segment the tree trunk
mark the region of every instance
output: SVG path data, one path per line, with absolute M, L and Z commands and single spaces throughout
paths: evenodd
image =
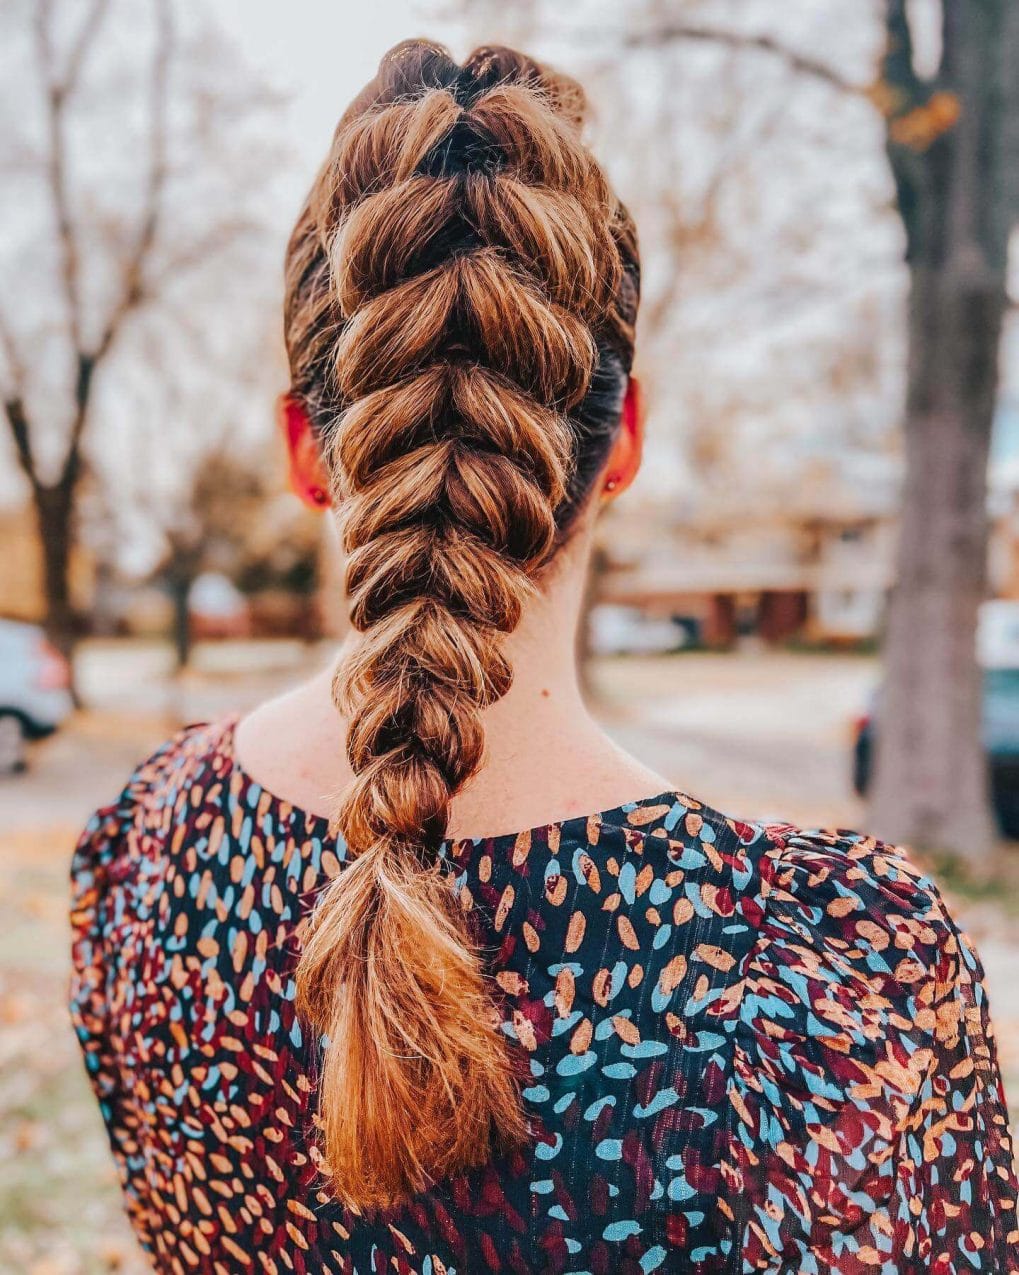
M 988 278 L 981 264 L 969 261 L 938 270 L 922 266 L 913 268 L 909 316 L 910 363 L 905 425 L 906 476 L 895 587 L 890 600 L 884 649 L 886 675 L 877 717 L 877 763 L 871 815 L 874 831 L 887 839 L 958 854 L 976 862 L 987 853 L 994 837 L 986 763 L 980 735 L 982 689 L 975 653 L 976 614 L 985 595 L 987 545 L 986 472 L 998 377 L 997 353 L 1005 306 L 1004 279 Z
M 193 574 L 176 573 L 170 575 L 170 586 L 173 602 L 173 637 L 176 672 L 181 672 L 189 666 L 192 650 L 192 631 L 189 606 L 190 591 L 194 578 Z
M 170 553 L 164 572 L 164 579 L 171 596 L 173 610 L 172 627 L 172 639 L 175 657 L 175 669 L 178 674 L 189 666 L 193 650 L 193 630 L 190 611 L 190 596 L 193 585 L 201 569 L 203 559 L 200 546 L 189 534 L 170 534 L 169 539 Z
M 1014 175 L 1019 138 L 1010 121 L 1018 103 L 1019 20 L 1013 0 L 942 0 L 942 55 L 936 80 L 918 81 L 913 70 L 911 34 L 906 0 L 887 0 L 889 42 L 885 62 L 886 91 L 894 108 L 888 120 L 888 152 L 905 232 L 911 277 L 908 381 L 904 428 L 906 475 L 895 589 L 890 601 L 884 650 L 886 677 L 878 710 L 876 767 L 871 814 L 875 831 L 887 838 L 986 862 L 995 836 L 986 763 L 981 737 L 982 677 L 976 650 L 977 615 L 986 588 L 987 522 L 987 464 L 998 383 L 999 346 L 1006 304 L 1008 241 L 1018 211 Z
M 49 638 L 62 653 L 71 656 L 77 635 L 76 618 L 71 597 L 70 570 L 73 535 L 73 490 L 69 483 L 61 482 L 53 486 L 36 485 L 33 492 L 42 556 L 45 609 L 44 626 Z

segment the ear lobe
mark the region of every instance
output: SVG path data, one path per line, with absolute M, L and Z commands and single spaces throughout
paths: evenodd
M 283 394 L 278 401 L 278 420 L 287 450 L 290 484 L 295 494 L 311 509 L 321 510 L 330 506 L 330 479 L 310 416 L 304 403 L 294 395 Z

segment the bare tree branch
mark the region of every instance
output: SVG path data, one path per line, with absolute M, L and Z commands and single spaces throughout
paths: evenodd
M 25 380 L 25 368 L 17 347 L 13 332 L 2 310 L 0 310 L 0 344 L 7 367 L 9 378 L 7 382 L 7 390 L 10 394 L 19 396 L 23 393 Z
M 85 55 L 88 51 L 97 30 L 104 18 L 108 8 L 109 0 L 92 0 L 91 8 L 82 24 L 72 45 L 64 72 L 60 79 L 61 94 L 66 97 L 74 91 Z
M 143 206 L 134 244 L 126 262 L 122 277 L 120 295 L 109 315 L 91 356 L 98 363 L 108 351 L 125 316 L 141 302 L 144 293 L 143 280 L 145 263 L 156 237 L 167 174 L 167 157 L 166 153 L 168 76 L 173 38 L 169 0 L 155 0 L 157 31 L 150 92 L 149 153 L 149 168 Z
M 31 443 L 28 420 L 21 393 L 15 393 L 4 400 L 4 411 L 11 429 L 19 464 L 34 489 L 39 486 Z
M 148 278 L 144 291 L 143 300 L 163 284 L 182 274 L 203 266 L 218 253 L 248 236 L 255 236 L 260 233 L 260 227 L 253 217 L 236 217 L 219 224 L 209 233 L 197 238 L 177 252 L 169 253 L 161 252 L 159 269 Z
M 46 101 L 46 125 L 48 136 L 47 159 L 47 178 L 57 224 L 57 240 L 60 257 L 60 272 L 71 342 L 76 351 L 81 348 L 81 322 L 79 298 L 78 255 L 74 225 L 68 197 L 64 127 L 64 111 L 65 97 L 57 73 L 50 29 L 50 3 L 40 3 L 36 20 L 36 42 Z
M 870 86 L 857 83 L 844 77 L 835 67 L 792 49 L 768 35 L 749 33 L 685 23 L 667 23 L 644 32 L 627 36 L 625 42 L 630 47 L 658 46 L 666 42 L 679 41 L 700 42 L 768 53 L 781 59 L 794 71 L 820 80 L 845 92 L 869 97 Z
M 94 40 L 106 10 L 108 0 L 94 0 L 75 38 L 68 63 L 63 75 L 59 73 L 52 34 L 52 0 L 39 0 L 35 24 L 36 46 L 44 88 L 46 107 L 46 127 L 48 135 L 47 176 L 56 219 L 61 274 L 71 342 L 77 356 L 82 349 L 83 335 L 80 300 L 79 251 L 68 189 L 68 166 L 65 130 L 67 101 L 75 86 L 84 60 Z
M 172 25 L 168 0 L 155 0 L 156 33 L 150 93 L 149 148 L 149 167 L 142 210 L 134 242 L 124 266 L 120 292 L 93 347 L 85 348 L 79 340 L 77 347 L 77 372 L 75 390 L 75 410 L 68 447 L 62 472 L 62 481 L 72 482 L 80 464 L 80 447 L 87 420 L 92 381 L 96 369 L 108 352 L 124 320 L 144 299 L 144 266 L 156 237 L 167 173 L 166 143 L 168 74 L 172 45 Z
M 737 175 L 744 172 L 746 164 L 765 142 L 774 136 L 787 105 L 785 98 L 777 96 L 752 122 L 751 127 L 741 132 L 735 129 L 718 146 L 716 163 L 699 200 L 699 206 L 691 215 L 683 199 L 672 200 L 668 208 L 669 224 L 668 240 L 675 250 L 677 262 L 681 263 L 687 246 L 698 243 L 702 246 L 718 233 L 718 208 L 724 191 Z M 667 285 L 644 302 L 646 325 L 653 331 L 663 324 L 670 308 L 675 303 L 675 291 L 671 285 Z M 659 122 L 659 131 L 662 136 L 669 136 L 670 128 L 666 110 Z M 729 90 L 732 94 L 737 91 L 733 85 Z M 662 95 L 663 109 L 666 97 Z
M 862 84 L 849 80 L 829 64 L 793 50 L 771 36 L 684 23 L 667 24 L 628 38 L 629 46 L 654 45 L 667 41 L 698 41 L 733 48 L 761 51 L 782 59 L 792 71 L 821 80 L 845 92 L 867 98 L 888 120 L 887 153 L 897 189 L 897 200 L 908 233 L 912 233 L 924 164 L 921 152 L 938 133 L 954 124 L 953 103 L 946 94 L 935 94 L 936 84 L 917 76 L 913 62 L 913 42 L 906 0 L 885 0 L 886 43 L 877 84 Z M 946 19 L 952 6 L 945 4 Z

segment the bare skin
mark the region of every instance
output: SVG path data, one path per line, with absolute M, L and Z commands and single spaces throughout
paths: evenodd
M 515 675 L 510 692 L 485 713 L 486 753 L 482 768 L 452 801 L 449 834 L 454 837 L 477 837 L 517 831 L 668 792 L 672 785 L 612 742 L 584 705 L 577 677 L 575 639 L 596 518 L 601 507 L 628 487 L 639 467 L 643 420 L 635 381 L 630 384 L 619 435 L 597 488 L 573 535 L 541 582 L 540 593 L 526 606 L 520 624 L 505 642 Z M 266 789 L 307 812 L 331 816 L 352 775 L 345 753 L 346 724 L 331 701 L 332 666 L 251 712 L 237 727 L 236 750 L 239 765 Z M 294 488 L 312 507 L 323 508 L 330 483 L 300 409 L 287 401 L 282 413 Z M 360 641 L 353 632 L 346 643 Z

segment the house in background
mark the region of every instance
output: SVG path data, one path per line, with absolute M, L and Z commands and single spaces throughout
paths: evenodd
M 638 606 L 652 614 L 680 616 L 689 621 L 705 645 L 727 647 L 739 637 L 753 634 L 768 642 L 801 641 L 859 643 L 875 636 L 891 579 L 895 539 L 897 464 L 893 457 L 862 456 L 855 467 L 843 458 L 838 465 L 816 462 L 803 468 L 798 483 L 776 496 L 741 499 L 736 492 L 702 492 L 665 510 L 641 509 L 639 521 L 614 520 L 606 538 L 610 565 L 603 577 L 601 595 L 608 601 Z
M 853 645 L 872 642 L 879 636 L 886 598 L 894 577 L 901 467 L 895 453 L 848 452 L 829 458 L 815 457 L 797 467 L 796 479 L 786 487 L 762 481 L 749 499 L 732 490 L 706 490 L 693 484 L 690 496 L 656 503 L 653 494 L 632 511 L 623 509 L 607 523 L 603 542 L 608 564 L 600 579 L 599 596 L 605 601 L 635 606 L 651 614 L 684 618 L 707 646 L 726 647 L 742 636 L 754 635 L 767 642 L 797 641 Z M 1019 399 L 1005 396 L 999 409 L 989 471 L 988 511 L 990 522 L 989 585 L 991 596 L 1019 600 Z

